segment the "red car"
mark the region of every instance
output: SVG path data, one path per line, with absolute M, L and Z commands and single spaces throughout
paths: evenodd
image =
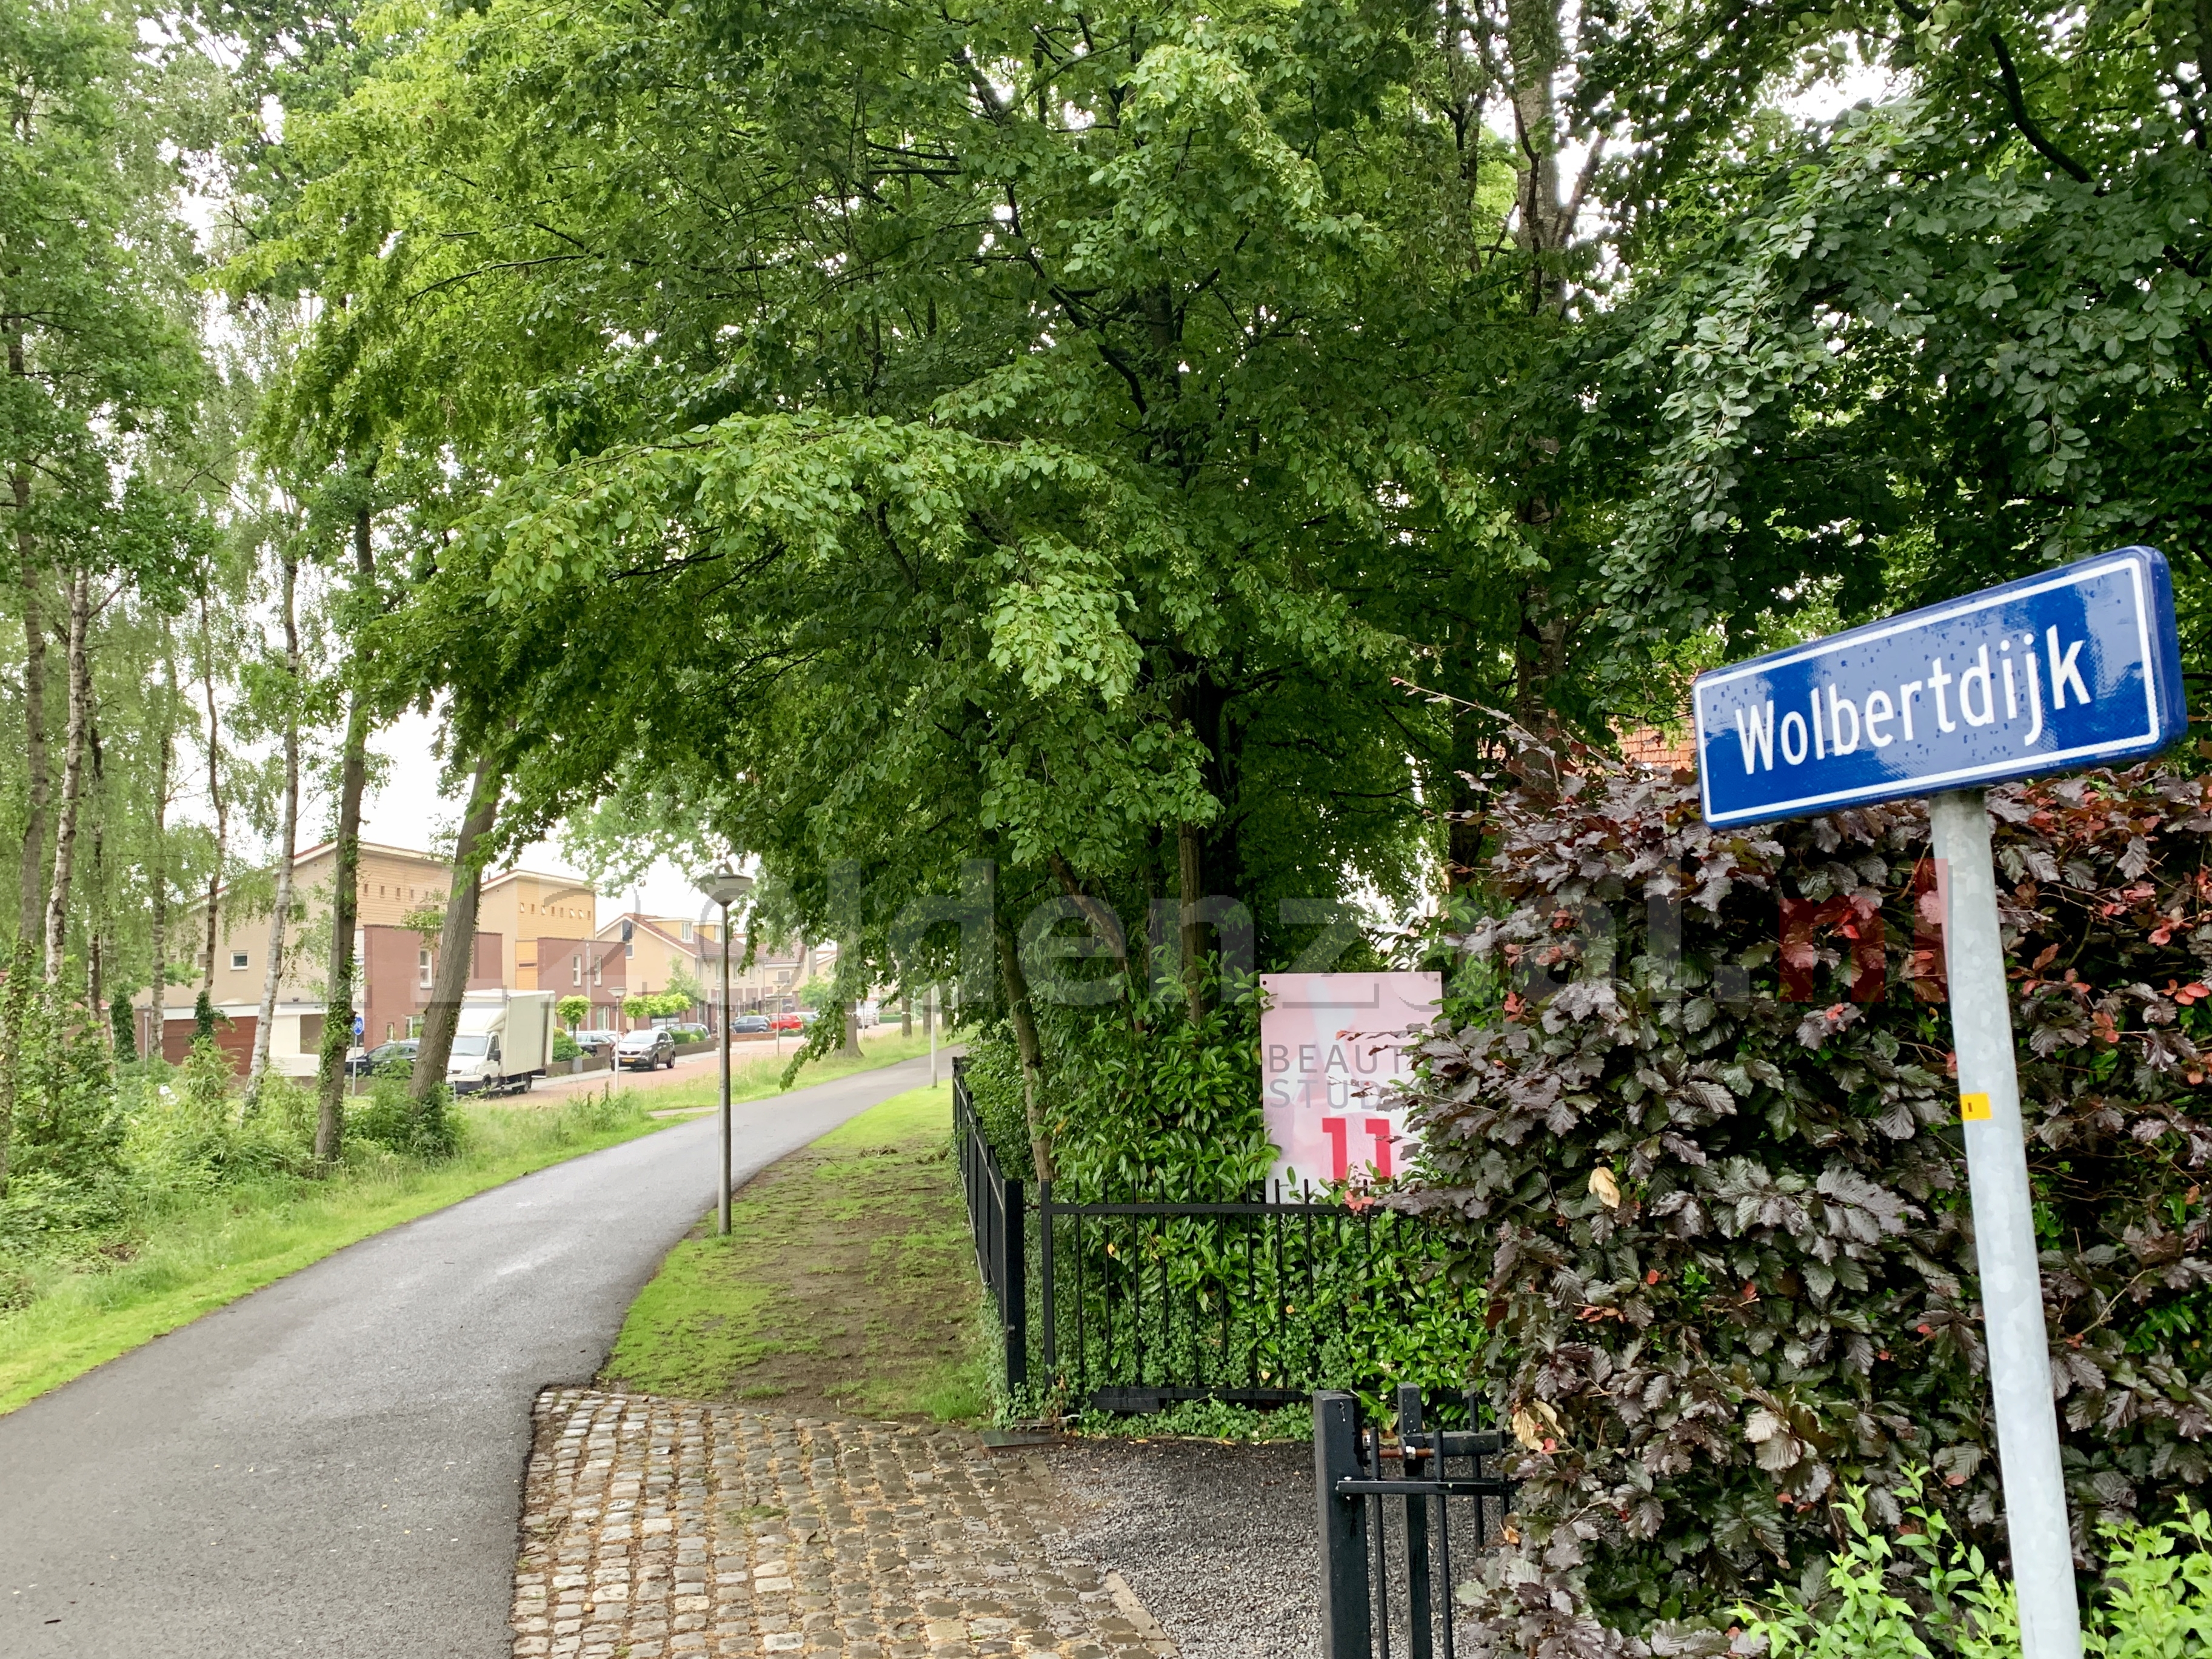
M 773 1033 L 799 1032 L 804 1029 L 804 1022 L 799 1014 L 793 1012 L 787 1012 L 772 1016 L 769 1022 L 769 1028 Z

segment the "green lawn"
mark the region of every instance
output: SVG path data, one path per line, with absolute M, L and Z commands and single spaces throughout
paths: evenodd
M 980 1418 L 988 1406 L 979 1338 L 979 1290 L 961 1198 L 950 1161 L 950 1083 L 897 1095 L 761 1173 L 736 1195 L 730 1238 L 714 1236 L 710 1218 L 674 1250 L 632 1307 L 603 1376 L 608 1384 L 688 1398 L 740 1400 L 808 1414 L 962 1420 Z
M 326 1180 L 271 1176 L 173 1201 L 153 1217 L 123 1261 L 97 1259 L 52 1277 L 28 1307 L 0 1319 L 0 1412 L 5 1412 L 106 1361 L 359 1240 L 533 1171 L 666 1126 L 646 1115 L 635 1094 L 592 1107 L 464 1107 L 471 1133 L 459 1155 L 432 1165 L 371 1153 Z

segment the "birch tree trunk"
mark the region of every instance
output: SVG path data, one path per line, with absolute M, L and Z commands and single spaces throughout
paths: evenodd
M 359 829 L 365 782 L 368 710 L 358 689 L 350 693 L 342 752 L 339 808 L 334 851 L 331 942 L 318 1081 L 319 1102 L 314 1156 L 325 1169 L 335 1162 L 342 1148 L 346 1056 L 350 1046 L 356 966 L 353 939 L 358 914 Z M 374 592 L 375 578 L 370 512 L 365 506 L 356 512 L 354 528 L 356 582 L 364 594 Z
M 173 652 L 164 620 L 161 629 L 166 676 L 159 698 L 156 785 L 151 836 L 149 882 L 150 982 L 151 1027 L 147 1048 L 149 1058 L 160 1055 L 165 1033 L 168 897 L 166 853 L 166 814 L 171 798 L 177 680 Z
M 283 615 L 286 643 L 287 699 L 284 739 L 285 783 L 274 901 L 259 1013 L 256 1028 L 245 1107 L 249 1113 L 257 1104 L 269 1064 L 271 1032 L 285 961 L 287 933 L 293 896 L 299 791 L 299 738 L 298 704 L 300 656 L 295 607 L 298 566 L 296 553 L 288 546 L 283 560 Z
M 483 883 L 481 869 L 472 863 L 475 849 L 494 824 L 501 784 L 492 776 L 492 759 L 489 755 L 480 758 L 472 778 L 469 802 L 456 843 L 453 863 L 454 880 L 441 931 L 430 997 L 427 1005 L 412 1078 L 412 1095 L 420 1101 L 444 1084 L 459 1014 L 473 962 L 475 936 Z
M 88 1006 L 106 1028 L 113 1031 L 104 996 L 106 934 L 109 923 L 105 863 L 105 826 L 104 757 L 96 717 L 89 724 L 88 736 L 90 776 L 88 797 L 91 839 L 89 901 L 88 906 L 87 951 Z
M 219 902 L 227 851 L 228 808 L 221 789 L 219 722 L 213 669 L 213 643 L 205 595 L 200 598 L 203 681 L 208 723 L 207 751 L 210 799 L 216 820 L 214 860 L 207 889 L 205 929 L 201 965 L 202 988 L 211 992 L 218 934 Z
M 90 711 L 91 692 L 87 638 L 90 618 L 91 573 L 82 567 L 72 573 L 69 584 L 66 677 L 68 695 L 64 775 L 56 833 L 52 875 L 46 907 L 45 978 L 50 985 L 58 981 L 62 972 L 66 942 L 67 907 L 73 871 Z
M 40 588 L 41 575 L 36 542 L 29 523 L 31 489 L 28 473 L 16 469 L 10 478 L 16 537 L 26 651 L 24 671 L 27 808 L 21 846 L 18 938 L 27 942 L 40 937 L 44 883 L 49 790 L 46 723 L 46 644 Z M 11 335 L 9 351 L 11 373 L 22 374 L 21 341 Z

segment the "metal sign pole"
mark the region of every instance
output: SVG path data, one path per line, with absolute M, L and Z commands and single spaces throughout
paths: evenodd
M 1930 812 L 1944 906 L 1948 993 L 2006 1516 L 2025 1659 L 2080 1659 L 2081 1645 L 2071 1543 L 2034 1232 L 1988 815 L 1981 790 L 1968 790 L 1931 796 Z

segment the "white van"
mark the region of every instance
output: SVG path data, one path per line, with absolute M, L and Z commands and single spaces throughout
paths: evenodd
M 526 1091 L 534 1077 L 544 1075 L 550 1064 L 556 995 L 554 991 L 491 990 L 465 992 L 447 1070 L 447 1082 L 455 1095 L 484 1092 Z

